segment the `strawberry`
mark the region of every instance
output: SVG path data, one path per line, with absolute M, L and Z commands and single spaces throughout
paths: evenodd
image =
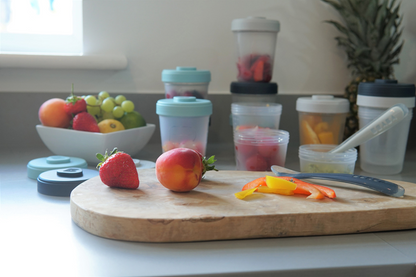
M 106 151 L 104 156 L 98 153 L 96 156 L 101 162 L 97 166 L 99 169 L 99 175 L 102 182 L 106 185 L 110 187 L 115 187 L 129 189 L 137 189 L 139 185 L 139 179 L 137 170 L 134 162 L 130 155 L 127 154 L 114 148 L 112 152 L 108 155 Z
M 72 88 L 71 94 L 68 98 L 67 96 L 64 107 L 65 112 L 69 115 L 73 115 L 71 116 L 78 114 L 78 113 L 87 111 L 87 106 L 86 101 L 82 98 L 75 95 L 74 96 L 73 89 L 73 85 Z
M 74 118 L 73 119 L 72 126 L 74 130 L 92 132 L 100 132 L 97 122 L 94 116 L 93 116 L 87 112 L 83 112 L 76 114 Z

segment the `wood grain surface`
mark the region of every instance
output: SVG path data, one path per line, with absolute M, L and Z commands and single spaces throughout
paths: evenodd
M 224 171 L 208 172 L 198 187 L 189 193 L 175 193 L 163 187 L 157 180 L 154 169 L 139 170 L 140 187 L 136 190 L 116 189 L 104 185 L 98 176 L 81 184 L 72 191 L 70 201 L 72 219 L 79 227 L 95 235 L 111 239 L 131 241 L 154 242 L 176 242 L 301 236 L 326 235 L 410 229 L 416 228 L 416 184 L 399 181 L 393 181 L 406 189 L 405 196 L 401 198 L 393 198 L 358 186 L 331 181 L 309 180 L 314 183 L 326 185 L 334 189 L 337 195 L 336 199 L 311 200 L 302 195 L 288 196 L 256 193 L 242 200 L 235 198 L 234 193 L 240 191 L 244 184 L 259 177 L 274 174 L 269 172 Z

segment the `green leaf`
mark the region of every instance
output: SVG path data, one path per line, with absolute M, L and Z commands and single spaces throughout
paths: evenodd
M 104 161 L 104 156 L 102 154 L 98 153 L 97 152 L 96 156 L 98 160 L 103 161 Z
M 340 23 L 333 20 L 327 20 L 323 22 L 328 23 L 336 27 L 339 32 L 340 30 L 340 32 L 345 34 L 348 35 L 348 29 L 346 28 L 341 24 Z

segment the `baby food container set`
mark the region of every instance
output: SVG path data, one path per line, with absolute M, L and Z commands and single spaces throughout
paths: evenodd
M 298 98 L 296 103 L 299 119 L 299 131 L 300 139 L 299 156 L 301 172 L 346 173 L 353 174 L 357 158 L 359 153 L 361 169 L 370 173 L 383 174 L 396 174 L 402 171 L 408 135 L 412 114 L 412 109 L 415 105 L 415 84 L 401 84 L 394 80 L 378 80 L 374 82 L 360 83 L 357 98 L 359 124 L 360 130 L 395 104 L 402 103 L 410 110 L 409 115 L 395 126 L 374 138 L 360 145 L 359 152 L 355 148 L 339 153 L 328 153 L 337 145 L 342 144 L 346 118 L 349 111 L 349 103 L 347 99 L 335 97 L 331 95 L 316 95 Z M 280 30 L 280 22 L 262 17 L 248 17 L 233 20 L 231 26 L 236 42 L 236 58 L 237 80 L 230 83 L 232 99 L 230 121 L 232 126 L 237 170 L 269 171 L 272 165 L 284 166 L 289 138 L 289 132 L 279 129 L 282 105 L 275 102 L 279 86 L 272 80 L 277 34 Z M 199 70 L 195 67 L 178 67 L 174 69 L 166 69 L 162 71 L 162 81 L 165 87 L 165 99 L 161 99 L 157 102 L 156 111 L 160 119 L 160 128 L 163 152 L 179 147 L 191 148 L 205 155 L 208 134 L 209 118 L 212 113 L 212 105 L 208 98 L 208 85 L 212 78 L 209 70 Z

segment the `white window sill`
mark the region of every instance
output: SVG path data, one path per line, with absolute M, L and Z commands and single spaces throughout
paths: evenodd
M 128 63 L 127 58 L 123 55 L 93 55 L 71 56 L 38 55 L 7 54 L 0 54 L 0 68 L 24 68 L 29 69 L 33 68 L 40 69 L 80 69 L 103 70 L 118 70 L 125 69 Z

